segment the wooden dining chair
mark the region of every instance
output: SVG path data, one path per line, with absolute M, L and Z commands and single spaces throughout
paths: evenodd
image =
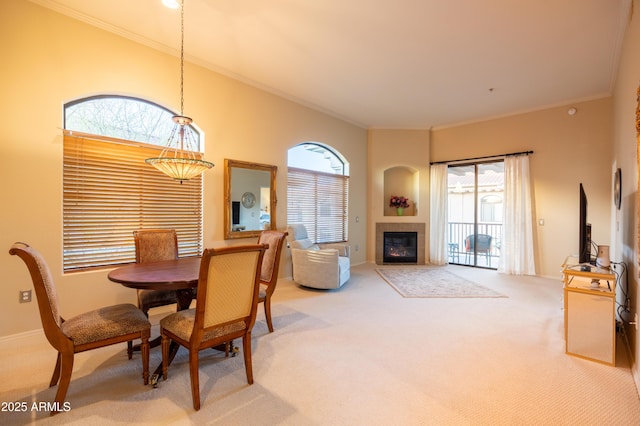
M 166 380 L 168 375 L 169 351 L 171 340 L 189 349 L 189 362 L 191 387 L 194 410 L 200 410 L 199 369 L 199 351 L 219 345 L 241 337 L 243 342 L 243 354 L 248 384 L 253 384 L 251 353 L 251 333 L 256 317 L 261 266 L 266 248 L 264 245 L 243 245 L 204 250 L 201 261 L 197 291 L 197 300 L 195 308 L 179 311 L 160 320 L 162 343 L 162 367 L 163 379 Z
M 145 263 L 176 259 L 178 258 L 178 243 L 176 230 L 170 229 L 142 229 L 133 232 L 134 236 L 136 263 Z M 146 315 L 151 308 L 177 303 L 175 291 L 171 290 L 142 290 L 138 289 L 138 301 L 139 307 Z
M 261 234 L 258 240 L 258 244 L 267 244 L 268 248 L 265 252 L 261 270 L 259 296 L 258 303 L 264 303 L 264 309 L 266 321 L 270 332 L 274 331 L 272 323 L 271 308 L 271 297 L 275 290 L 277 281 L 281 254 L 284 241 L 288 233 L 274 230 L 264 230 Z
M 62 408 L 70 382 L 74 360 L 74 354 L 118 343 L 141 339 L 142 373 L 144 385 L 148 384 L 149 376 L 149 340 L 151 324 L 141 310 L 132 304 L 121 304 L 105 307 L 78 315 L 65 320 L 60 314 L 56 289 L 51 273 L 42 255 L 36 250 L 24 243 L 15 243 L 8 253 L 21 257 L 30 273 L 37 299 L 42 324 L 46 338 L 58 352 L 56 365 L 50 383 L 50 388 L 58 384 L 54 406 Z M 52 411 L 52 415 L 58 411 Z
M 144 263 L 175 259 L 178 259 L 178 243 L 176 230 L 170 229 L 142 229 L 133 232 L 134 238 L 136 263 Z M 157 307 L 169 305 L 177 303 L 176 294 L 174 290 L 159 290 L 137 289 L 138 308 L 148 317 L 150 309 Z M 133 342 L 128 342 L 127 352 L 130 360 L 133 352 Z M 152 346 L 157 346 L 160 341 L 156 341 Z

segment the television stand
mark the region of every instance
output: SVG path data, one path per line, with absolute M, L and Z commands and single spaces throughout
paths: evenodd
M 615 301 L 616 277 L 610 269 L 580 264 L 574 265 L 563 265 L 564 297 L 565 350 L 567 354 L 610 365 L 615 365 L 616 328 Z

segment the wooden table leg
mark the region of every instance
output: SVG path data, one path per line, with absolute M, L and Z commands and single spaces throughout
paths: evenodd
M 176 290 L 177 307 L 177 311 L 189 309 L 191 303 L 193 299 L 193 290 L 189 288 L 190 289 L 186 289 Z
M 176 290 L 177 307 L 177 311 L 189 309 L 191 303 L 193 299 L 193 293 L 192 289 L 186 289 L 184 290 Z M 150 348 L 154 348 L 160 346 L 161 342 L 161 335 L 149 341 L 150 345 Z M 133 352 L 140 351 L 140 346 L 141 345 L 137 344 L 132 347 Z

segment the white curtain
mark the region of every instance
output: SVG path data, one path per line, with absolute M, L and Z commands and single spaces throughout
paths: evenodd
M 535 275 L 534 249 L 533 242 L 533 221 L 529 169 L 529 156 L 523 155 L 521 156 L 509 156 L 505 158 L 504 188 L 504 218 L 503 222 L 504 230 L 503 240 L 500 247 L 501 253 L 498 271 L 503 273 L 517 275 Z
M 430 263 L 437 265 L 444 265 L 448 263 L 448 215 L 447 210 L 448 188 L 448 168 L 447 164 L 433 164 L 430 169 Z

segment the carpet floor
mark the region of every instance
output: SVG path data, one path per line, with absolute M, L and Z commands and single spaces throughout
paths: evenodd
M 488 270 L 450 266 L 446 268 L 454 274 L 509 297 L 501 298 L 404 298 L 381 278 L 373 264 L 352 266 L 351 278 L 342 288 L 330 292 L 304 289 L 287 279 L 279 280 L 272 306 L 275 331 L 268 333 L 261 305 L 252 338 L 254 385 L 247 385 L 242 355 L 230 359 L 212 350 L 202 353 L 200 367 L 201 411 L 192 410 L 187 353 L 183 348 L 169 369 L 169 377 L 155 389 L 141 384 L 139 355 L 128 361 L 124 344 L 78 354 L 67 399 L 71 410 L 50 418 L 47 412 L 34 409 L 32 404 L 53 400 L 55 389 L 48 386 L 56 355 L 40 332 L 0 339 L 0 403 L 25 402 L 26 411 L 0 410 L 0 425 L 293 425 L 614 425 L 640 425 L 640 401 L 630 368 L 631 361 L 619 335 L 615 368 L 565 354 L 561 279 L 507 276 Z M 160 363 L 159 347 L 151 350 L 152 367 Z M 162 314 L 155 310 L 151 321 L 156 325 Z

